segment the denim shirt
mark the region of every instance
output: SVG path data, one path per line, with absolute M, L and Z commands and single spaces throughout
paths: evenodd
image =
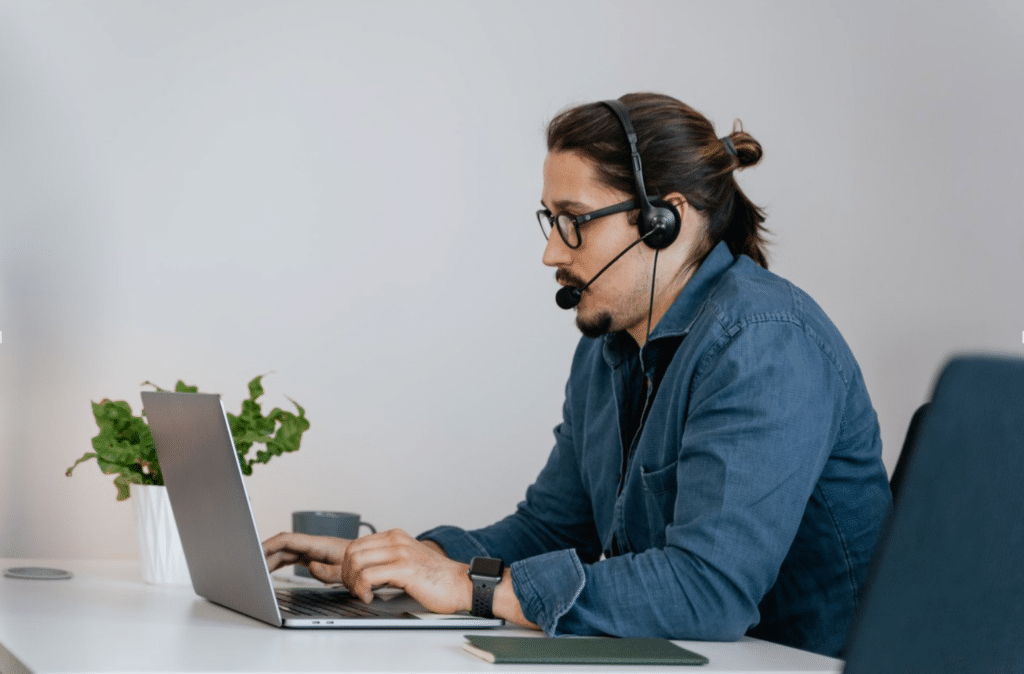
M 525 616 L 550 635 L 657 636 L 676 639 L 733 640 L 747 634 L 824 654 L 838 655 L 852 619 L 880 530 L 892 504 L 883 461 L 879 428 L 859 367 L 837 329 L 807 294 L 720 243 L 700 266 L 640 350 L 625 333 L 580 339 L 566 388 L 562 422 L 554 430 L 555 444 L 547 463 L 514 514 L 491 526 L 468 532 L 453 526 L 438 527 L 420 536 L 438 542 L 452 559 L 467 561 L 474 556 L 499 557 L 511 566 L 512 585 Z M 623 396 L 646 389 L 638 433 L 624 449 L 623 425 L 631 407 Z M 651 385 L 642 388 L 635 383 L 641 372 Z

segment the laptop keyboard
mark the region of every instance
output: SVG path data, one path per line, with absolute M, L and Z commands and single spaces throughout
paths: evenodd
M 295 590 L 279 589 L 275 591 L 281 612 L 293 615 L 315 617 L 370 618 L 389 616 L 373 609 L 345 591 L 313 590 Z

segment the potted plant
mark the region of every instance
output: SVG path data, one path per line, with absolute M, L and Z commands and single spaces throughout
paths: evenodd
M 93 451 L 83 455 L 65 472 L 68 477 L 80 463 L 95 459 L 103 473 L 113 475 L 118 501 L 125 501 L 134 493 L 135 518 L 144 580 L 158 584 L 188 584 L 190 580 L 164 485 L 163 477 L 150 430 L 144 418 L 145 410 L 135 417 L 128 402 L 105 400 L 92 404 L 94 416 L 100 431 L 92 440 Z M 293 400 L 298 415 L 276 407 L 264 417 L 258 398 L 264 393 L 261 374 L 248 383 L 249 399 L 243 400 L 240 414 L 227 414 L 242 473 L 251 475 L 254 464 L 269 462 L 273 457 L 299 449 L 302 435 L 310 426 L 303 408 Z M 199 388 L 178 380 L 174 392 L 197 393 Z M 250 452 L 256 443 L 265 446 L 250 456 Z M 142 383 L 162 392 L 160 387 L 148 381 Z

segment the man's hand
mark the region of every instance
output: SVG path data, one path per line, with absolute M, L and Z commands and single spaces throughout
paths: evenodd
M 341 568 L 340 580 L 353 594 L 366 602 L 372 600 L 374 587 L 385 585 L 401 588 L 430 611 L 444 614 L 470 610 L 472 602 L 472 583 L 467 574 L 468 566 L 449 559 L 436 544 L 417 541 L 402 530 L 394 529 L 389 531 L 363 537 L 354 541 L 346 548 Z
M 368 603 L 373 600 L 373 588 L 386 585 L 403 589 L 429 611 L 444 614 L 470 610 L 472 603 L 472 582 L 468 576 L 468 565 L 456 562 L 448 558 L 441 547 L 431 541 L 417 541 L 403 531 L 396 529 L 352 540 L 295 533 L 281 533 L 263 542 L 263 549 L 271 571 L 292 564 L 307 564 L 313 577 L 327 583 L 342 583 L 355 596 Z M 525 618 L 513 590 L 510 570 L 506 568 L 503 581 L 496 588 L 494 598 L 494 615 L 535 630 L 539 628 Z
M 417 541 L 403 531 L 397 529 L 352 540 L 287 532 L 278 534 L 262 543 L 270 571 L 292 564 L 306 565 L 314 578 L 326 583 L 341 583 L 355 596 L 368 603 L 373 600 L 373 589 L 385 585 L 403 589 L 431 612 L 450 613 L 470 609 L 472 600 L 472 584 L 467 574 L 468 566 L 449 559 L 435 543 Z
M 337 538 L 285 532 L 277 535 L 263 542 L 262 546 L 270 572 L 295 563 L 309 567 L 311 576 L 326 583 L 340 583 L 342 565 L 347 547 L 353 541 Z

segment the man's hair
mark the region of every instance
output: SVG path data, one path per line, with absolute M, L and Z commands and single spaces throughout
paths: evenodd
M 648 195 L 664 196 L 675 191 L 683 194 L 688 203 L 706 216 L 708 224 L 690 262 L 700 264 L 719 241 L 725 241 L 734 255 L 745 254 L 767 269 L 765 213 L 746 197 L 735 181 L 734 171 L 756 164 L 762 156 L 762 147 L 736 120 L 732 133 L 720 140 L 709 120 L 687 105 L 669 96 L 651 93 L 635 93 L 622 96 L 619 100 L 626 106 L 635 129 Z M 564 110 L 550 122 L 547 132 L 548 151 L 570 151 L 588 159 L 595 165 L 598 177 L 603 183 L 623 193 L 634 194 L 636 187 L 631 165 L 629 145 L 622 127 L 612 111 L 600 103 L 589 103 Z

